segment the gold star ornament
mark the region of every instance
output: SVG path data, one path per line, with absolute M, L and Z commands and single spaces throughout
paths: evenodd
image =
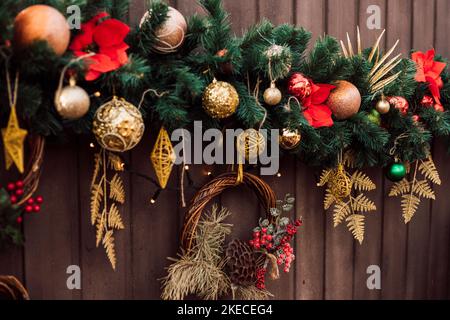
M 28 132 L 24 129 L 20 128 L 15 107 L 12 107 L 7 126 L 6 128 L 1 130 L 3 140 L 5 157 L 6 169 L 9 170 L 14 162 L 20 173 L 24 173 L 24 142 Z

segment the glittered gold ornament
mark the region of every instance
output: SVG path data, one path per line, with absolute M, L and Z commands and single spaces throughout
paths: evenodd
M 24 172 L 24 142 L 28 132 L 25 130 L 20 128 L 18 120 L 15 106 L 12 106 L 7 126 L 5 129 L 2 129 L 2 136 L 3 140 L 5 157 L 6 167 L 7 171 L 14 163 L 21 174 Z
M 301 140 L 301 135 L 298 130 L 292 130 L 288 129 L 284 128 L 286 129 L 282 129 L 281 135 L 279 137 L 279 143 L 282 148 L 286 150 L 291 150 L 295 148 L 300 144 Z
M 252 160 L 256 159 L 260 155 L 261 155 L 264 150 L 266 146 L 266 140 L 264 136 L 260 131 L 253 129 L 248 129 L 243 132 L 237 137 L 237 150 L 240 155 L 244 155 L 247 160 Z
M 276 87 L 275 82 L 272 82 L 270 88 L 266 89 L 263 95 L 264 100 L 266 104 L 273 106 L 277 105 L 281 102 L 282 98 L 282 94 L 280 90 Z
M 115 96 L 111 101 L 107 102 L 98 109 L 95 115 L 93 123 L 93 132 L 99 144 L 105 149 L 116 152 L 122 152 L 130 150 L 138 144 L 143 135 L 145 127 L 142 115 L 136 107 L 123 99 L 119 99 Z
M 218 119 L 223 119 L 229 117 L 235 113 L 239 104 L 239 97 L 237 92 L 235 88 L 230 84 L 226 82 L 218 81 L 215 78 L 212 83 L 207 87 L 203 95 L 202 103 L 203 107 L 208 114 L 213 118 Z
M 390 105 L 388 101 L 384 99 L 383 99 L 379 101 L 378 101 L 376 105 L 376 109 L 380 114 L 384 114 L 388 113 L 390 109 Z
M 351 180 L 346 171 L 343 164 L 339 163 L 337 167 L 334 171 L 328 183 L 328 186 L 331 192 L 335 197 L 336 199 L 341 200 L 349 196 L 351 192 L 352 184 Z
M 362 99 L 359 91 L 356 86 L 349 82 L 344 80 L 340 80 L 335 83 L 336 87 L 330 94 L 327 103 L 333 114 L 338 120 L 342 120 L 347 119 L 358 113 L 360 108 Z
M 56 109 L 60 116 L 66 119 L 72 120 L 79 119 L 85 115 L 89 111 L 90 103 L 90 98 L 86 91 L 80 87 L 77 86 L 75 80 L 71 77 L 70 85 L 65 87 L 60 90 L 57 90 L 55 97 L 55 103 Z
M 151 155 L 151 161 L 154 168 L 160 185 L 162 189 L 166 188 L 167 184 L 169 178 L 176 158 L 170 138 L 167 132 L 164 128 L 161 128 L 156 142 Z

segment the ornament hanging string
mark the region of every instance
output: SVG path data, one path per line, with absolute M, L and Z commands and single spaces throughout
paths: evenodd
M 153 93 L 156 97 L 160 98 L 169 93 L 168 91 L 165 91 L 161 93 L 159 93 L 154 89 L 148 89 L 144 91 L 142 95 L 138 106 L 138 110 L 141 110 L 143 103 L 145 99 L 145 97 L 149 92 Z
M 398 144 L 399 146 L 400 140 L 405 139 L 409 137 L 409 134 L 405 132 L 405 133 L 400 134 L 394 141 L 394 145 L 393 146 L 390 150 L 389 152 L 390 156 L 394 157 L 395 161 L 397 162 L 399 159 L 397 155 L 396 155 Z
M 57 95 L 59 95 L 61 92 L 63 87 L 64 79 L 66 73 L 69 67 L 75 63 L 80 61 L 84 59 L 95 55 L 95 53 L 88 53 L 90 54 L 83 55 L 77 58 L 70 60 L 64 67 L 61 72 L 58 85 L 57 91 Z

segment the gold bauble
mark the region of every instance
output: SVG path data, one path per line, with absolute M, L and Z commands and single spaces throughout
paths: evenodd
M 339 163 L 337 168 L 333 172 L 333 174 L 328 184 L 330 191 L 334 196 L 337 200 L 341 201 L 341 200 L 346 198 L 350 195 L 352 187 L 352 183 L 350 178 L 345 170 L 343 163 Z
M 338 120 L 342 120 L 347 119 L 358 113 L 361 105 L 361 95 L 359 91 L 356 86 L 347 81 L 340 80 L 335 83 L 336 88 L 332 91 L 327 101 L 327 104 L 331 110 L 333 114 Z
M 390 105 L 388 101 L 384 99 L 383 99 L 379 101 L 378 101 L 376 105 L 376 109 L 380 114 L 384 114 L 388 113 L 390 109 Z
M 141 112 L 133 105 L 125 100 L 114 97 L 111 101 L 107 102 L 98 109 L 95 115 L 93 123 L 93 132 L 99 144 L 105 149 L 116 152 L 123 152 L 131 149 L 137 145 L 141 139 L 143 135 L 145 127 Z
M 156 39 L 157 40 L 153 48 L 156 51 L 163 54 L 167 54 L 176 52 L 182 45 L 184 41 L 187 30 L 187 23 L 185 18 L 179 11 L 174 8 L 169 6 L 168 8 L 167 17 L 166 21 L 155 31 Z M 148 10 L 141 19 L 140 26 L 148 19 L 151 19 Z
M 240 155 L 244 155 L 247 160 L 252 160 L 256 158 L 261 155 L 264 150 L 266 146 L 266 140 L 264 136 L 260 131 L 253 129 L 248 129 L 243 132 L 237 137 L 237 150 Z
M 274 83 L 272 83 L 270 87 L 271 88 L 266 89 L 263 95 L 263 96 L 265 103 L 271 106 L 273 106 L 277 105 L 281 102 L 282 98 L 282 94 L 280 90 L 276 87 Z
M 14 38 L 13 43 L 15 48 L 22 50 L 28 47 L 36 41 L 46 41 L 48 44 L 58 56 L 62 56 L 66 51 L 70 41 L 70 28 L 63 14 L 53 7 L 45 5 L 32 5 L 21 11 L 16 17 L 14 23 Z
M 218 81 L 214 79 L 212 83 L 207 87 L 203 95 L 202 103 L 203 107 L 208 114 L 213 118 L 218 119 L 223 119 L 229 117 L 235 113 L 237 108 L 239 104 L 239 97 L 237 92 L 235 88 L 230 84 L 226 82 Z
M 55 105 L 56 109 L 60 116 L 66 119 L 72 120 L 79 119 L 85 115 L 89 111 L 90 103 L 90 98 L 86 91 L 80 87 L 76 86 L 74 81 L 71 81 L 70 85 L 58 90 L 55 96 Z
M 283 129 L 280 136 L 279 137 L 279 143 L 282 148 L 286 150 L 291 150 L 295 148 L 300 144 L 301 140 L 301 135 L 297 129 L 293 130 L 291 130 L 286 128 L 284 129 Z

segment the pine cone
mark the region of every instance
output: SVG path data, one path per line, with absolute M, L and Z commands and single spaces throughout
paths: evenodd
M 235 239 L 229 243 L 225 253 L 227 258 L 227 270 L 232 283 L 241 286 L 245 286 L 254 285 L 257 279 L 256 276 L 256 262 L 254 253 L 250 246 L 245 242 L 241 241 L 237 239 Z

